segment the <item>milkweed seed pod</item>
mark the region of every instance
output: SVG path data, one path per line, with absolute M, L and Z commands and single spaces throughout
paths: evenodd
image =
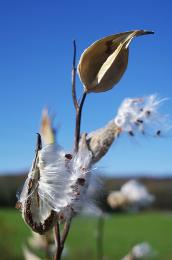
M 28 248 L 31 253 L 34 252 L 38 254 L 38 256 L 40 252 L 42 256 L 43 259 L 43 255 L 45 256 L 49 256 L 48 259 L 52 257 L 54 255 L 56 248 L 54 241 L 54 235 L 52 230 L 49 231 L 45 233 L 47 234 L 41 235 L 32 231 L 31 236 L 27 239 L 27 243 L 24 246 L 23 251 L 25 257 L 25 259 L 27 255 L 26 252 L 28 251 L 24 250 L 27 248 L 28 245 Z M 29 260 L 31 259 L 29 258 L 28 258 Z
M 51 144 L 55 143 L 55 136 L 54 131 L 52 125 L 52 121 L 50 117 L 49 118 L 48 110 L 46 109 L 44 109 L 42 113 L 42 119 L 40 132 L 41 134 L 42 140 L 44 143 L 45 144 Z
M 135 180 L 130 180 L 123 185 L 119 191 L 114 191 L 109 194 L 107 198 L 107 201 L 110 207 L 113 209 L 119 208 L 124 209 L 137 209 L 149 207 L 153 202 L 155 198 L 154 197 L 154 196 L 149 193 L 147 189 L 144 185 L 140 183 Z
M 27 242 L 29 246 L 31 249 L 35 249 L 40 250 L 40 249 L 44 251 L 49 250 L 50 253 L 52 246 L 53 245 L 54 245 L 53 233 L 51 230 L 49 231 L 44 235 L 39 235 L 39 234 L 32 231 L 32 236 L 28 238 Z
M 129 181 L 123 185 L 122 186 L 120 191 L 127 199 L 129 207 L 140 208 L 144 207 L 144 208 L 148 207 L 154 202 L 155 198 L 154 196 L 149 193 L 146 187 L 142 184 L 135 180 L 131 180 Z
M 81 80 L 84 86 L 86 92 L 103 92 L 109 90 L 118 83 L 125 71 L 127 67 L 129 50 L 128 48 L 131 41 L 134 37 L 154 33 L 150 31 L 138 30 L 132 30 L 134 31 L 125 32 L 113 35 L 108 36 L 95 42 L 84 51 L 80 58 L 78 66 L 78 73 Z
M 124 257 L 120 260 L 135 260 L 130 252 L 129 254 L 128 254 Z
M 46 195 L 47 193 L 43 190 L 46 188 L 47 174 L 43 174 L 51 164 L 51 162 L 54 158 L 54 150 L 56 153 L 55 137 L 52 128 L 51 121 L 46 110 L 45 109 L 42 116 L 41 131 L 44 143 L 47 145 L 46 150 L 47 151 L 45 154 L 45 147 L 42 151 L 42 140 L 40 135 L 38 133 L 37 147 L 34 162 L 33 160 L 32 166 L 28 174 L 28 178 L 26 180 L 18 202 L 18 206 L 20 204 L 22 210 L 22 214 L 25 221 L 32 229 L 34 231 L 40 233 L 38 234 L 43 234 L 53 227 L 56 217 L 56 213 L 49 204 Z M 50 181 L 51 181 L 55 173 L 52 171 L 50 171 L 50 177 L 51 175 Z M 49 190 L 46 191 L 49 193 Z M 51 148 L 50 150 L 49 145 Z
M 35 159 L 27 178 L 20 196 L 19 201 L 22 210 L 22 214 L 25 221 L 35 233 L 43 234 L 52 228 L 57 219 L 66 220 L 71 217 L 71 214 L 77 213 L 80 209 L 89 183 L 89 179 L 91 172 L 91 162 L 92 154 L 88 149 L 86 142 L 85 135 L 82 136 L 78 152 L 75 154 L 66 154 L 62 148 L 54 142 L 52 144 L 52 134 L 50 121 L 48 121 L 48 115 L 46 115 L 47 124 L 46 125 L 46 129 L 42 126 L 42 132 L 44 143 L 43 148 L 40 142 L 41 138 L 38 134 L 39 144 L 37 147 Z M 43 119 L 45 122 L 45 113 Z
M 29 172 L 28 177 L 25 182 L 24 186 L 19 199 L 20 205 L 21 203 L 22 214 L 25 221 L 32 229 L 34 231 L 40 233 L 38 234 L 43 234 L 49 230 L 53 225 L 56 217 L 56 214 L 48 204 L 46 200 L 43 195 L 43 194 L 40 193 L 41 189 L 41 184 L 40 179 L 42 178 L 42 174 L 43 174 L 42 170 L 39 166 L 40 160 L 40 153 L 41 149 L 39 149 L 36 153 L 31 169 Z
M 135 260 L 136 259 L 150 258 L 155 255 L 155 253 L 153 249 L 152 248 L 149 243 L 145 242 L 135 245 L 132 249 L 132 252 L 131 252 Z
M 108 195 L 107 200 L 108 205 L 113 209 L 118 209 L 118 208 L 122 209 L 126 207 L 127 205 L 128 207 L 128 201 L 127 197 L 121 192 L 119 191 L 116 191 L 112 192 Z
M 103 128 L 97 130 L 88 134 L 86 137 L 86 142 L 87 140 L 88 147 L 92 153 L 92 163 L 96 163 L 97 162 L 106 154 L 114 140 L 119 136 L 121 130 L 120 129 L 115 123 L 114 121 L 111 121 Z
M 139 244 L 136 244 L 126 256 L 121 259 L 124 260 L 130 260 L 145 259 L 149 259 L 153 257 L 154 255 L 155 257 L 155 253 L 154 251 L 150 245 L 150 244 L 146 242 L 143 242 Z
M 24 247 L 23 245 L 23 249 L 24 259 L 27 260 L 41 260 L 41 258 L 36 255 L 25 245 Z

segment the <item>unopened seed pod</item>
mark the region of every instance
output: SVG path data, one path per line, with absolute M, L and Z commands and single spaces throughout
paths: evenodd
M 81 56 L 78 66 L 78 73 L 83 84 L 86 92 L 102 92 L 110 90 L 114 86 L 118 83 L 125 71 L 127 67 L 128 61 L 129 45 L 132 39 L 137 36 L 149 34 L 152 34 L 153 32 L 142 30 L 132 30 L 134 31 L 125 32 L 113 35 L 108 36 L 95 42 L 86 49 Z
M 89 150 L 92 152 L 92 163 L 95 163 L 99 161 L 108 151 L 113 142 L 119 135 L 121 130 L 114 122 L 115 121 L 110 121 L 106 126 L 91 133 L 86 136 L 86 138 Z
M 128 204 L 128 202 L 127 198 L 122 192 L 118 191 L 113 191 L 115 192 L 110 193 L 107 198 L 107 202 L 109 206 L 113 209 L 121 208 L 125 208 Z

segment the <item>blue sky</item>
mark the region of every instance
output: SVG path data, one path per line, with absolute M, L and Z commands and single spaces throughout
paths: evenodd
M 113 118 L 120 103 L 126 97 L 134 97 L 156 93 L 163 97 L 170 97 L 161 111 L 172 115 L 172 53 L 171 49 L 172 43 L 172 23 L 171 12 L 172 6 L 171 1 L 113 1 L 83 1 L 28 0 L 8 0 L 0 2 L 0 31 L 1 35 L 0 46 L 0 84 L 1 88 L 0 109 L 0 117 L 1 121 L 0 134 L 0 172 L 15 171 L 26 169 L 30 166 L 33 157 L 36 133 L 39 129 L 41 111 L 43 107 L 48 106 L 56 115 L 55 123 L 58 128 L 58 142 L 69 151 L 73 145 L 73 139 L 75 114 L 71 97 L 71 68 L 73 51 L 71 46 L 74 38 L 77 42 L 77 61 L 83 50 L 96 40 L 107 35 L 134 29 L 147 29 L 155 31 L 155 35 L 139 37 L 132 42 L 130 50 L 129 66 L 124 76 L 118 85 L 111 91 L 99 94 L 90 94 L 87 98 L 84 108 L 82 130 L 88 132 L 100 127 Z M 159 174 L 172 173 L 171 153 L 172 149 L 172 134 L 161 138 L 138 138 L 134 140 L 126 136 L 122 137 L 114 144 L 109 152 L 98 166 L 101 170 L 113 173 L 130 174 L 140 173 Z M 82 91 L 82 86 L 78 79 L 77 86 L 79 96 Z

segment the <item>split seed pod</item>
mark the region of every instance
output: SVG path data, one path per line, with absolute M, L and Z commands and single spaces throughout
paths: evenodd
M 64 150 L 55 142 L 52 141 L 56 139 L 53 135 L 53 129 L 51 125 L 51 120 L 47 113 L 43 112 L 43 117 L 41 131 L 43 142 L 44 144 L 42 148 L 41 138 L 38 134 L 38 143 L 36 151 L 35 159 L 30 170 L 19 199 L 18 204 L 21 208 L 23 217 L 26 223 L 31 227 L 33 231 L 42 235 L 52 228 L 56 220 L 60 219 L 61 222 L 70 218 L 72 213 L 77 213 L 80 209 L 85 198 L 86 191 L 88 186 L 91 173 L 91 164 L 92 154 L 87 147 L 86 136 L 82 135 L 77 154 L 66 154 Z
M 22 214 L 25 221 L 31 228 L 35 232 L 42 234 L 46 233 L 50 229 L 51 229 L 57 217 L 55 211 L 53 211 L 46 201 L 41 198 L 38 190 L 39 188 L 39 183 L 41 176 L 39 163 L 40 159 L 40 153 L 42 149 L 42 142 L 41 137 L 38 133 L 37 145 L 35 153 L 35 158 L 33 162 L 32 166 L 27 179 L 25 183 L 22 191 L 20 195 L 19 204 L 21 204 Z M 51 124 L 51 120 L 48 115 L 48 111 L 45 110 L 42 115 L 41 132 L 43 139 L 45 145 L 53 144 L 55 142 L 55 138 Z
M 25 221 L 31 228 L 33 231 L 42 234 L 46 233 L 49 229 L 51 229 L 54 223 L 56 216 L 56 214 L 40 196 L 38 191 L 39 185 L 40 176 L 39 159 L 39 154 L 41 150 L 41 142 L 40 135 L 38 135 L 38 143 L 36 151 L 35 159 L 32 166 L 27 179 L 24 185 L 20 198 L 19 202 L 21 203 L 22 214 Z
M 81 56 L 78 67 L 78 73 L 83 84 L 86 92 L 102 92 L 110 90 L 112 87 L 118 83 L 127 68 L 129 51 L 128 47 L 131 41 L 134 37 L 149 34 L 154 34 L 150 31 L 138 30 L 133 31 L 125 32 L 109 36 L 99 40 L 95 42 L 85 50 Z

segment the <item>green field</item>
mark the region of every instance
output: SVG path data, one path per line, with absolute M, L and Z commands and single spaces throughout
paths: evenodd
M 157 252 L 155 259 L 162 260 L 172 260 L 172 212 L 145 212 L 147 213 L 131 214 L 124 215 L 120 214 L 114 215 L 105 219 L 105 227 L 104 248 L 106 259 L 120 260 L 122 256 L 124 256 L 134 244 L 144 241 L 148 241 Z M 22 246 L 30 234 L 30 231 L 23 221 L 19 212 L 15 210 L 0 209 L 0 259 L 3 260 L 9 259 L 10 260 L 18 260 L 23 259 L 22 252 Z M 69 254 L 65 259 L 68 260 L 75 260 L 96 259 L 95 241 L 95 237 L 97 221 L 96 219 L 82 218 L 75 218 L 72 224 L 71 231 L 67 241 L 67 246 Z

